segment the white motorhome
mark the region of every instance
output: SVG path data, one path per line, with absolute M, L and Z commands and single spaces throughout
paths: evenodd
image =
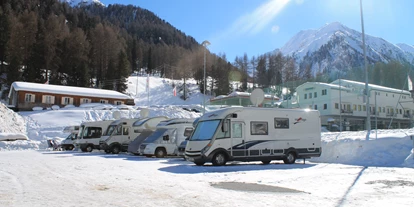
M 158 117 L 147 118 L 139 119 L 122 119 L 114 121 L 108 127 L 107 131 L 100 141 L 100 148 L 106 152 L 106 153 L 110 153 L 117 154 L 122 151 L 123 152 L 127 152 L 129 143 L 132 141 L 144 131 L 147 130 L 155 130 L 157 124 L 161 121 L 168 119 L 167 117 L 163 116 Z
M 186 138 L 190 136 L 194 129 L 193 125 L 194 119 L 170 119 L 159 123 L 155 132 L 145 139 L 143 143 L 140 146 L 138 152 L 140 154 L 150 157 L 155 155 L 158 159 L 169 155 L 178 155 L 178 147 Z
M 64 128 L 63 132 L 66 133 L 70 133 L 66 139 L 61 142 L 61 148 L 65 150 L 73 150 L 75 147 L 75 142 L 77 138 L 78 132 L 79 134 L 79 126 L 68 126 Z
M 107 128 L 108 128 L 109 124 L 113 122 L 113 120 L 107 120 L 103 121 L 85 122 L 81 124 L 79 132 L 75 145 L 80 148 L 82 152 L 90 152 L 94 149 L 99 149 L 99 141 L 101 137 L 104 133 Z
M 269 163 L 273 160 L 282 160 L 287 164 L 295 163 L 296 158 L 302 158 L 319 157 L 321 154 L 321 129 L 319 112 L 315 110 L 262 108 L 244 107 L 242 108 L 227 108 L 207 113 L 200 118 L 195 129 L 188 142 L 185 151 L 185 157 L 188 161 L 192 161 L 197 165 L 204 165 L 204 163 L 209 162 L 216 166 L 225 165 L 227 161 L 262 161 L 264 165 Z

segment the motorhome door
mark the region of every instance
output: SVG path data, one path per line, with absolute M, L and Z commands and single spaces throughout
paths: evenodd
M 236 157 L 242 157 L 247 155 L 246 151 L 245 138 L 245 132 L 244 134 L 245 124 L 242 122 L 231 122 L 231 146 L 230 150 L 231 156 Z

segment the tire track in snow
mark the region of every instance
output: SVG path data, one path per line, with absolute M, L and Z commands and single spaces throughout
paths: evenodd
M 8 172 L 0 170 L 0 206 L 11 206 L 13 205 L 15 201 L 20 201 L 23 197 L 23 186 L 19 180 L 16 176 Z

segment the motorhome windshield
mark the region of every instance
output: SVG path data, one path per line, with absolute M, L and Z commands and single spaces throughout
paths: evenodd
M 193 134 L 190 139 L 191 140 L 211 140 L 220 122 L 220 120 L 210 120 L 208 121 L 204 121 L 198 122 L 197 126 L 194 133 Z
M 156 131 L 147 138 L 146 138 L 145 142 L 150 143 L 154 142 L 159 138 L 165 134 L 165 132 L 169 129 L 157 129 Z
M 145 118 L 147 119 L 144 119 L 137 121 L 132 125 L 134 126 L 140 126 L 144 124 L 149 118 Z
M 117 126 L 118 125 L 111 125 L 109 126 L 108 127 L 108 128 L 105 133 L 104 136 L 110 136 L 113 132 Z

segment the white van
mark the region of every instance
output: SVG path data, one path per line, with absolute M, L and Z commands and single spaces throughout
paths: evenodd
M 197 165 L 204 165 L 204 163 L 209 162 L 216 166 L 225 165 L 227 161 L 261 161 L 265 164 L 269 163 L 273 160 L 282 160 L 287 164 L 295 163 L 296 158 L 302 158 L 319 157 L 321 154 L 321 128 L 319 111 L 315 110 L 268 108 L 240 107 L 242 108 L 227 108 L 207 113 L 200 118 L 196 127 L 187 144 L 185 151 L 185 157 L 188 161 L 192 161 Z
M 67 150 L 73 150 L 75 147 L 75 142 L 77 138 L 77 134 L 78 136 L 80 126 L 68 126 L 64 128 L 63 132 L 66 133 L 70 133 L 67 138 L 62 141 L 60 145 L 62 149 Z
M 80 148 L 82 152 L 90 152 L 94 149 L 99 149 L 99 141 L 102 135 L 105 131 L 108 128 L 109 124 L 113 122 L 113 120 L 106 120 L 104 121 L 85 122 L 81 124 L 79 132 L 75 145 Z
M 106 153 L 110 153 L 117 154 L 122 151 L 123 152 L 127 152 L 129 143 L 135 139 L 138 136 L 145 130 L 155 130 L 156 126 L 160 121 L 167 120 L 168 118 L 164 116 L 157 117 L 138 119 L 122 119 L 114 121 L 108 127 L 107 131 L 104 135 L 99 142 L 100 146 L 100 149 L 105 151 Z
M 140 154 L 150 157 L 155 155 L 158 159 L 169 155 L 178 155 L 178 147 L 186 138 L 190 136 L 193 131 L 193 125 L 194 119 L 170 119 L 159 123 L 155 132 L 145 139 L 143 143 L 140 146 L 138 152 Z

